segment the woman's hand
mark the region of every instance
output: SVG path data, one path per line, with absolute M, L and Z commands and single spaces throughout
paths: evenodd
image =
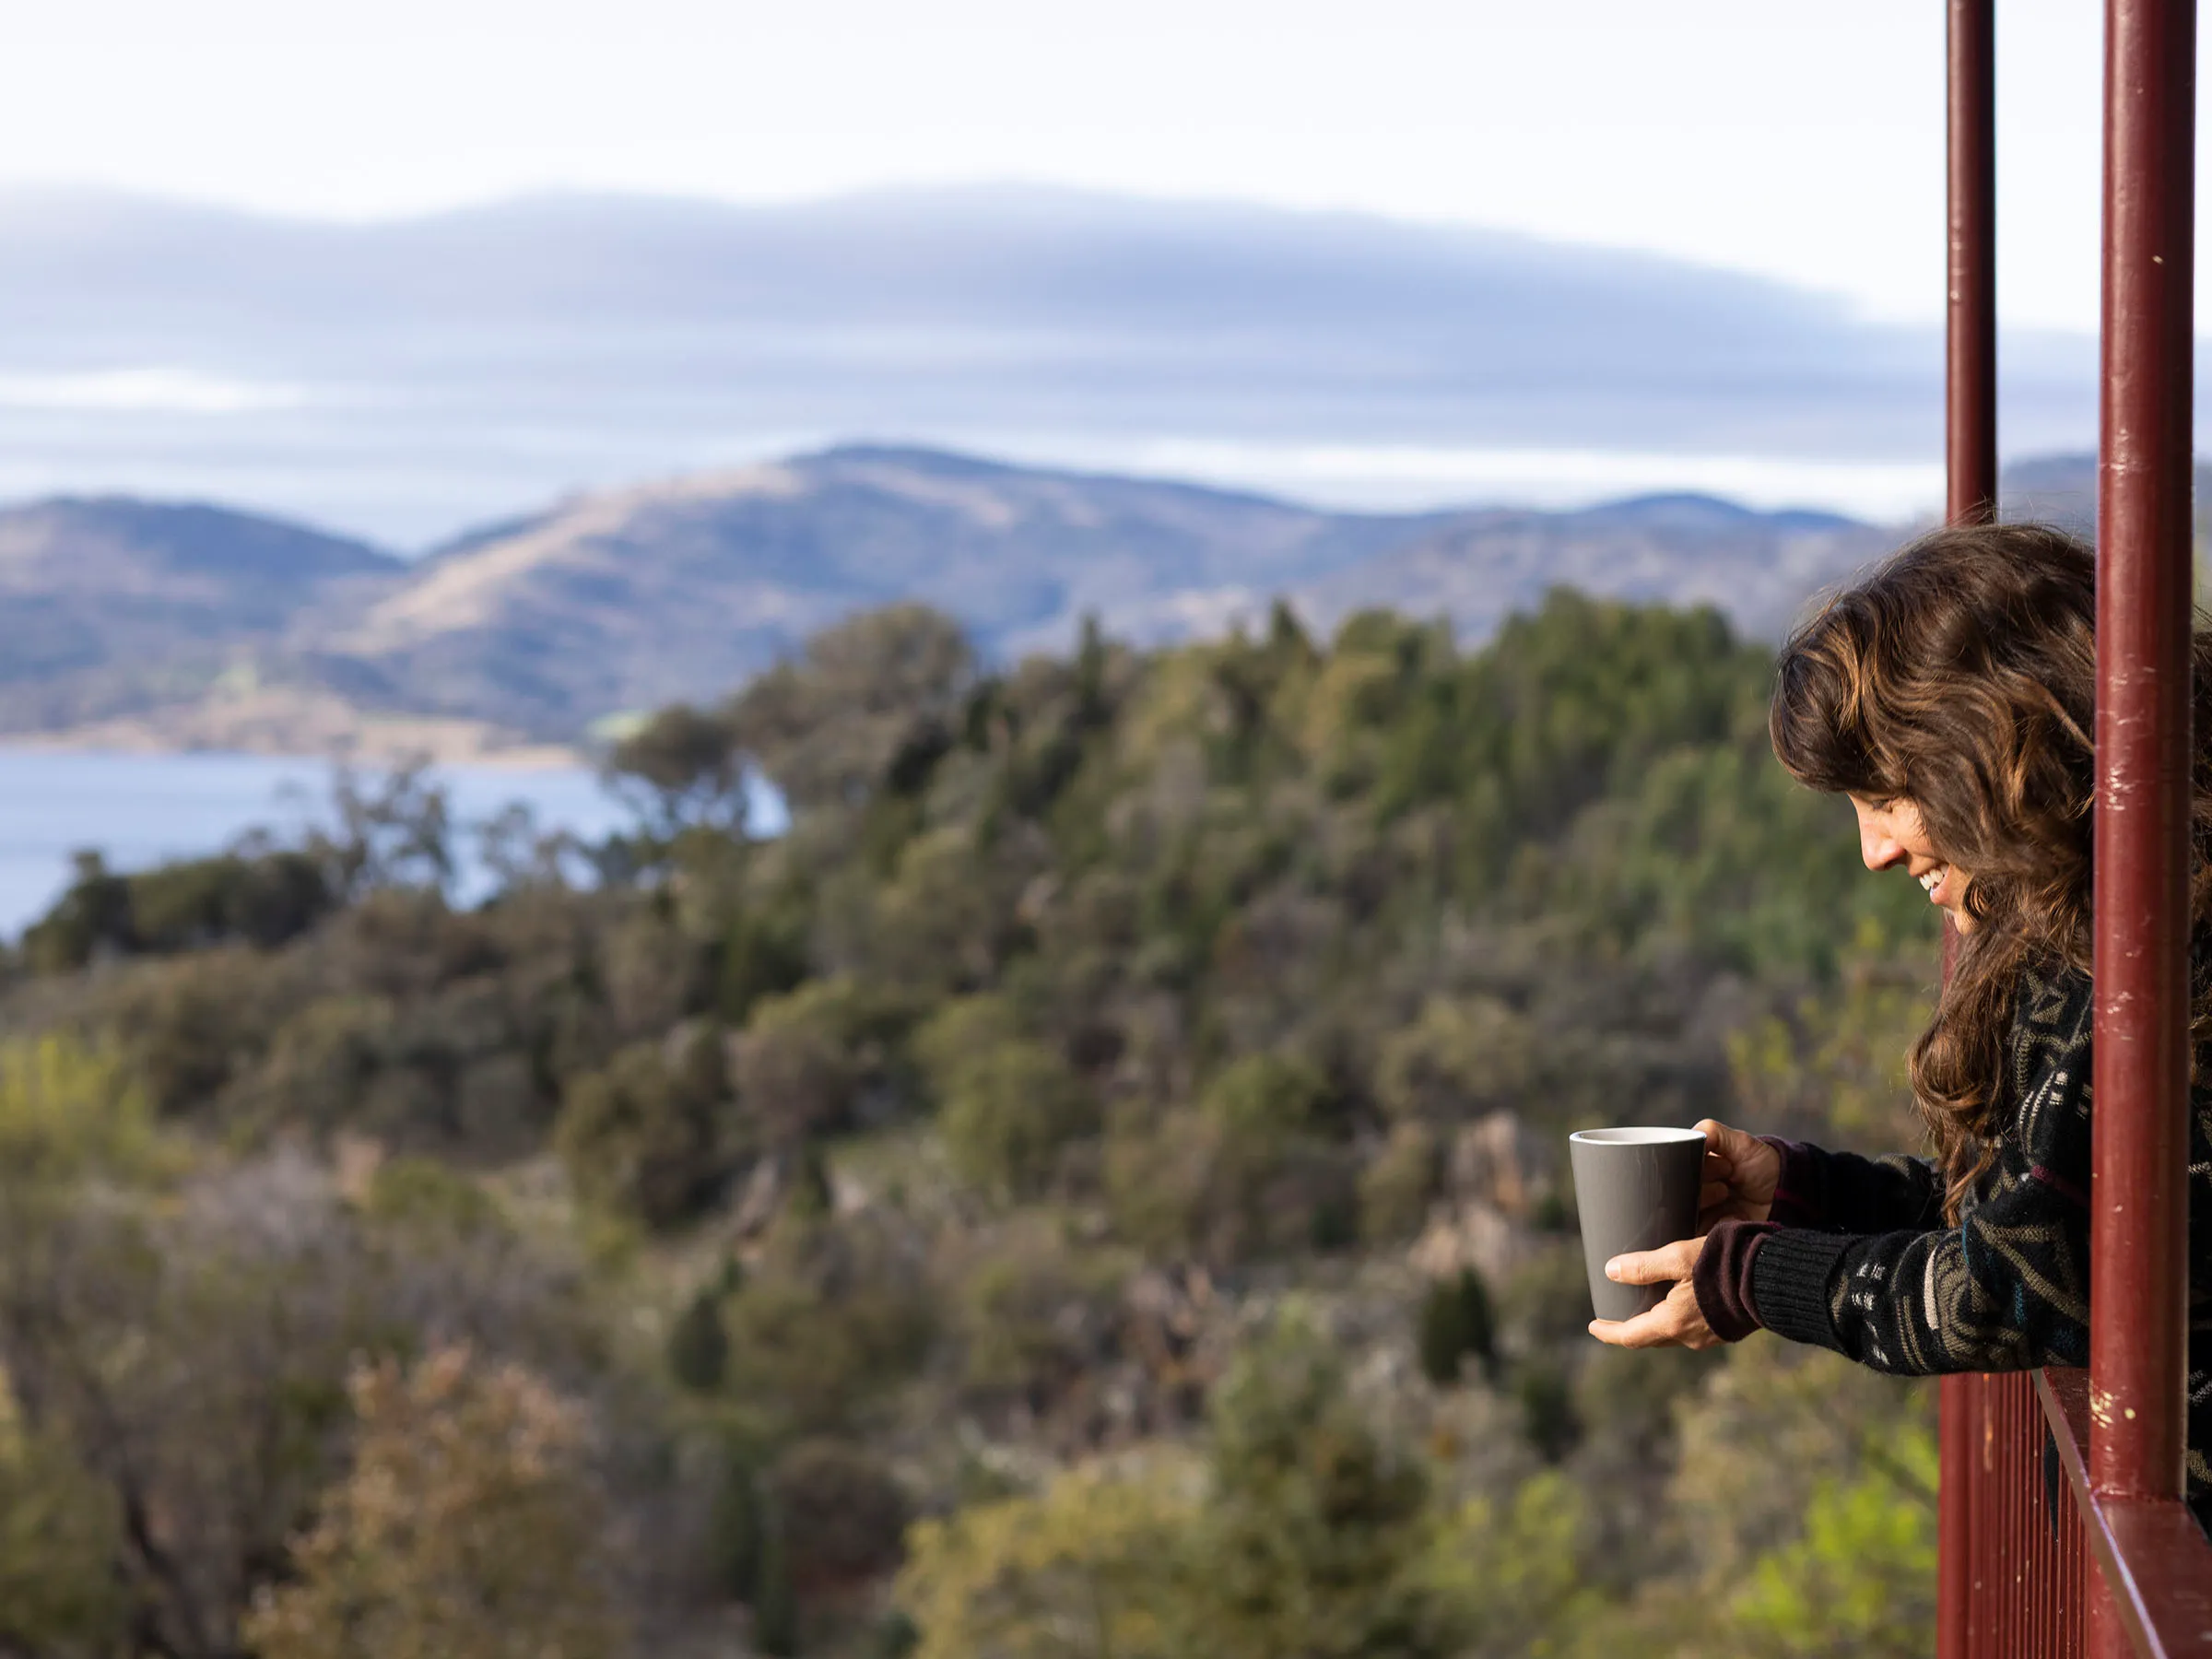
M 1665 1299 L 1657 1306 L 1626 1322 L 1594 1320 L 1588 1327 L 1591 1335 L 1608 1345 L 1632 1348 L 1676 1346 L 1698 1350 L 1712 1347 L 1720 1341 L 1708 1325 L 1697 1301 L 1691 1275 L 1705 1241 L 1703 1237 L 1676 1241 L 1651 1252 L 1623 1253 L 1606 1263 L 1606 1277 L 1624 1284 L 1675 1283 Z
M 1775 1148 L 1751 1135 L 1707 1118 L 1694 1126 L 1706 1135 L 1707 1146 L 1697 1229 L 1701 1236 L 1720 1220 L 1733 1218 L 1763 1221 L 1769 1217 L 1782 1172 L 1783 1158 Z

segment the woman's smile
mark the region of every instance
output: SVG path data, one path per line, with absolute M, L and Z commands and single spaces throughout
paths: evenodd
M 1850 798 L 1858 818 L 1864 862 L 1870 870 L 1880 871 L 1900 866 L 1919 884 L 1933 904 L 1946 911 L 1962 931 L 1972 925 L 1964 902 L 1971 877 L 1936 854 L 1918 807 L 1910 798 L 1901 796 L 1879 801 L 1853 794 Z

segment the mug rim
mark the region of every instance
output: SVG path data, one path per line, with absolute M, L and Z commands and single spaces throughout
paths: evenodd
M 1594 1146 L 1630 1147 L 1686 1144 L 1690 1142 L 1704 1143 L 1706 1136 L 1698 1129 L 1660 1126 L 1624 1125 L 1572 1132 L 1570 1141 Z

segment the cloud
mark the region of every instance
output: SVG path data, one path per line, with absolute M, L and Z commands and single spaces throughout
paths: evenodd
M 0 372 L 0 408 L 23 411 L 182 415 L 226 415 L 294 408 L 306 400 L 300 388 L 236 380 L 183 368 L 147 367 L 65 372 Z
M 366 225 L 291 221 L 115 196 L 0 196 L 0 340 L 36 341 L 38 360 L 0 364 L 0 443 L 12 477 L 139 488 L 186 477 L 193 493 L 224 493 L 398 543 L 422 543 L 565 492 L 858 438 L 916 441 L 1075 465 L 1149 467 L 1343 503 L 1561 502 L 1633 488 L 1697 488 L 1881 512 L 1936 498 L 1943 360 L 1936 329 L 1870 320 L 1834 297 L 1651 254 L 1359 216 L 1007 186 L 894 191 L 765 207 L 646 197 L 559 195 Z M 2094 436 L 2094 349 L 2071 337 L 2007 345 L 2003 429 L 2016 452 L 2080 447 Z

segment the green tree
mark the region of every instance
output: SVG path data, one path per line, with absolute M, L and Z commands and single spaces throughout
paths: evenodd
M 131 1612 L 129 1590 L 117 1581 L 116 1563 L 124 1552 L 124 1517 L 114 1491 L 91 1475 L 62 1439 L 26 1429 L 10 1400 L 0 1403 L 0 1652 L 55 1655 L 57 1659 L 105 1659 L 118 1651 Z
M 754 1605 L 760 1595 L 769 1521 L 759 1488 L 759 1470 L 749 1448 L 733 1444 L 722 1449 L 708 1522 L 706 1562 L 712 1583 L 728 1594 Z
M 1361 1174 L 1359 1182 L 1360 1231 L 1368 1242 L 1379 1245 L 1400 1241 L 1416 1234 L 1426 1220 L 1438 1188 L 1441 1159 L 1435 1135 L 1423 1123 L 1394 1124 L 1389 1138 Z
M 1265 1654 L 1326 1659 L 1378 1654 L 1447 1654 L 1453 1648 L 1452 1610 L 1423 1576 L 1430 1518 L 1427 1483 L 1419 1465 L 1367 1423 L 1347 1394 L 1341 1360 L 1312 1327 L 1291 1316 L 1281 1320 L 1230 1371 L 1208 1409 L 1209 1495 L 1195 1526 L 1188 1606 L 1192 1650 L 1257 1659 Z
M 1514 1392 L 1521 1408 L 1523 1432 L 1532 1447 L 1548 1463 L 1558 1464 L 1572 1451 L 1583 1436 L 1583 1425 L 1575 1406 L 1571 1380 L 1555 1360 L 1546 1359 L 1522 1368 L 1514 1381 Z
M 1450 1278 L 1432 1281 L 1424 1291 L 1419 1306 L 1416 1336 L 1417 1354 L 1424 1374 L 1437 1386 L 1448 1386 L 1461 1380 L 1463 1362 L 1473 1359 L 1487 1373 L 1494 1371 L 1497 1360 L 1495 1321 L 1488 1290 L 1479 1274 L 1469 1266 Z
M 897 1565 L 911 1506 L 904 1491 L 882 1463 L 851 1441 L 818 1436 L 800 1441 L 784 1451 L 768 1472 L 765 1485 L 793 1590 L 805 1602 L 817 1602 L 850 1594 Z
M 1255 1143 L 1316 1132 L 1324 1127 L 1334 1095 L 1324 1073 L 1308 1061 L 1278 1053 L 1246 1055 L 1228 1065 L 1208 1085 L 1200 1101 L 1201 1111 L 1234 1137 Z
M 606 779 L 643 808 L 657 834 L 671 838 L 688 828 L 709 827 L 742 835 L 746 830 L 745 758 L 732 723 L 723 714 L 677 703 L 659 711 L 616 743 L 606 762 Z
M 890 1222 L 879 1214 L 847 1217 L 802 1214 L 786 1209 L 739 1288 L 723 1305 L 730 1346 L 726 1391 L 802 1430 L 827 1431 L 848 1425 L 867 1405 L 910 1376 L 927 1356 L 936 1326 L 936 1308 L 918 1262 Z
M 731 1046 L 731 1077 L 745 1117 L 768 1145 L 781 1148 L 851 1127 L 865 1092 L 886 1092 L 890 1082 L 886 1060 L 900 1021 L 887 1001 L 848 977 L 812 980 L 787 993 L 761 997 L 755 1003 L 747 1025 Z
M 667 1342 L 667 1359 L 671 1372 L 684 1387 L 699 1392 L 712 1392 L 724 1382 L 729 1363 L 729 1337 L 723 1319 L 719 1287 L 709 1287 L 695 1294 L 672 1326 Z
M 538 1659 L 547 1653 L 597 1659 L 628 1650 L 606 1578 L 608 1516 L 583 1463 L 589 1428 L 580 1410 L 519 1367 L 481 1365 L 464 1348 L 435 1351 L 409 1372 L 390 1362 L 358 1370 L 348 1387 L 359 1426 L 352 1472 L 325 1497 L 318 1521 L 294 1547 L 294 1580 L 263 1594 L 245 1627 L 246 1641 L 265 1659 L 447 1659 L 452 1655 Z
M 1936 1514 L 1926 1497 L 1936 1481 L 1937 1453 L 1934 1437 L 1921 1428 L 1890 1444 L 1887 1462 L 1854 1477 L 1823 1477 L 1810 1495 L 1799 1537 L 1759 1557 L 1747 1582 L 1727 1601 L 1720 1626 L 1734 1651 L 1749 1655 L 1815 1659 L 1917 1655 L 1927 1653 L 1934 1624 L 1933 1587 L 1936 1564 Z
M 69 888 L 45 915 L 28 927 L 21 941 L 23 959 L 33 972 L 53 974 L 71 972 L 85 967 L 101 948 L 121 953 L 135 947 L 135 931 L 131 912 L 131 896 L 128 879 L 108 869 L 100 853 L 87 848 L 73 854 L 75 876 Z
M 1909 1079 L 1909 1059 L 1913 1042 L 1932 1014 L 1934 958 L 1917 947 L 1889 948 L 1877 924 L 1865 921 L 1833 984 L 1799 999 L 1794 1007 L 1750 1021 L 1729 1034 L 1727 1049 L 1737 1096 L 1746 1113 L 1763 1125 L 1832 1144 L 1884 1151 L 1912 1144 L 1921 1129 Z
M 1936 1473 L 1934 1389 L 1870 1372 L 1832 1353 L 1785 1344 L 1749 1342 L 1735 1346 L 1677 1410 L 1679 1453 L 1667 1495 L 1674 1524 L 1694 1546 L 1688 1564 L 1640 1588 L 1627 1613 L 1651 1630 L 1678 1632 L 1653 1649 L 1690 1655 L 1721 1645 L 1753 1655 L 1927 1653 L 1934 1641 Z
M 579 1191 L 663 1228 L 688 1218 L 726 1178 L 731 1165 L 731 1112 L 718 1032 L 703 1028 L 676 1033 L 672 1041 L 635 1044 L 618 1053 L 606 1068 L 571 1082 L 555 1132 L 555 1143 Z
M 1376 1095 L 1386 1110 L 1396 1119 L 1446 1124 L 1465 1122 L 1516 1100 L 1529 1086 L 1534 1064 L 1534 1038 L 1527 1020 L 1499 998 L 1483 996 L 1460 999 L 1432 996 L 1425 1002 L 1416 1021 L 1383 1041 L 1376 1067 Z
M 955 1306 L 962 1387 L 979 1403 L 1013 1399 L 1032 1413 L 1080 1382 L 1115 1347 L 1121 1315 L 1118 1294 L 1132 1263 L 1122 1250 L 1078 1247 L 1064 1217 L 1032 1213 L 1011 1217 L 1002 1228 L 976 1241 L 974 1257 L 959 1267 Z
M 1018 1040 L 1004 1042 L 965 1059 L 954 1071 L 940 1110 L 940 1131 L 955 1168 L 971 1183 L 1006 1200 L 1034 1195 L 1048 1187 L 1060 1148 L 1095 1125 L 1096 1112 L 1087 1088 L 1061 1056 L 1041 1043 Z
M 801 1606 L 792 1575 L 788 1547 L 781 1528 L 771 1524 L 764 1532 L 751 1603 L 753 1638 L 762 1653 L 775 1659 L 791 1659 L 802 1651 Z
M 1060 1053 L 1026 1034 L 1012 1002 L 1003 994 L 950 998 L 916 1030 L 912 1045 L 937 1105 L 939 1131 L 956 1171 L 979 1189 L 1007 1201 L 1036 1195 L 1050 1182 L 1061 1149 L 1070 1141 L 1096 1131 L 1098 1110 L 1087 1086 Z
M 1601 1606 L 1589 1583 L 1587 1503 L 1574 1481 L 1552 1470 L 1525 1481 L 1506 1500 L 1473 1497 L 1445 1517 L 1433 1535 L 1418 1575 L 1425 1589 L 1443 1606 L 1459 1659 L 1529 1659 L 1561 1653 Z
M 1192 1473 L 1170 1453 L 1124 1474 L 1097 1468 L 1061 1472 L 1038 1494 L 971 1506 L 945 1518 L 919 1521 L 909 1534 L 908 1559 L 897 1583 L 898 1598 L 921 1632 L 913 1659 L 1172 1659 L 1194 1651 L 1179 1640 L 1178 1604 L 1196 1506 Z
M 976 677 L 973 651 L 958 622 L 924 606 L 907 604 L 861 613 L 811 637 L 799 662 L 780 665 L 749 683 L 730 703 L 726 715 L 737 747 L 755 757 L 797 815 L 858 809 L 904 769 L 921 771 L 949 745 L 953 722 Z

